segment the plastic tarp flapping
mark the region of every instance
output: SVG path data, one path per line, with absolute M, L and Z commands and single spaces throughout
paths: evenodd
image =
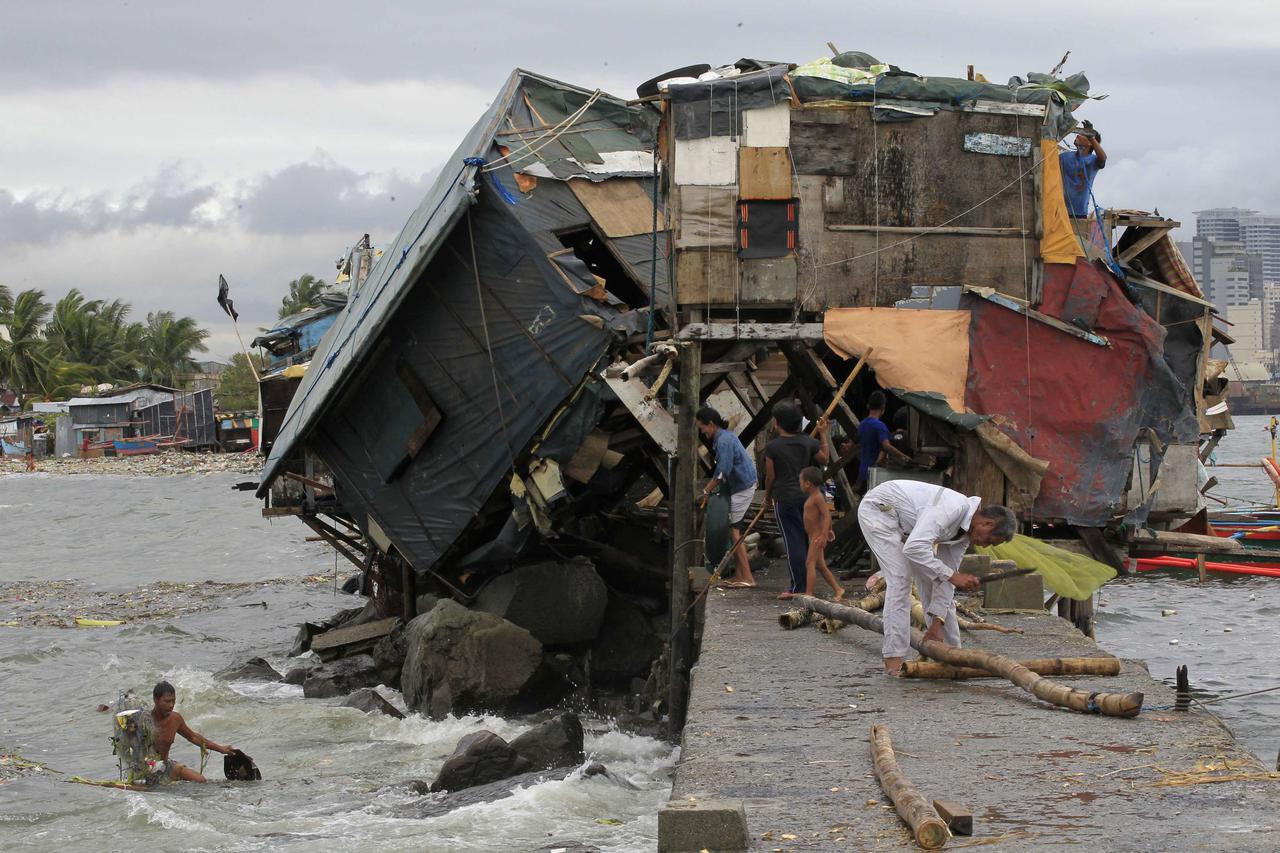
M 1110 274 L 1080 260 L 1074 265 L 1046 264 L 1042 312 L 1060 318 L 1070 309 L 1073 316 L 1093 316 L 1093 330 L 1110 341 L 1110 347 L 1087 342 L 979 297 L 966 294 L 961 303 L 971 311 L 969 376 L 965 399 L 969 409 L 992 416 L 991 423 L 1033 457 L 1050 463 L 1031 511 L 1034 517 L 1062 519 L 1076 525 L 1102 526 L 1118 514 L 1127 488 L 1132 449 L 1138 433 L 1150 427 L 1163 443 L 1194 441 L 1198 429 L 1188 391 L 1163 358 L 1164 331 L 1149 315 L 1127 299 L 1122 287 Z
M 1074 264 L 1077 258 L 1082 256 L 1080 245 L 1066 207 L 1057 143 L 1054 139 L 1041 139 L 1040 144 L 1042 163 L 1042 213 L 1043 235 L 1040 241 L 1040 256 L 1045 263 L 1060 264 Z
M 910 392 L 936 392 L 957 413 L 965 413 L 965 386 L 969 363 L 969 312 L 961 310 L 929 310 L 882 308 L 842 308 L 828 310 L 824 317 L 824 339 L 831 349 L 846 358 L 855 358 L 872 349 L 868 364 L 876 372 L 877 380 L 882 387 Z
M 1083 600 L 1090 598 L 1102 585 L 1117 575 L 1114 569 L 1089 557 L 1064 550 L 1041 540 L 1019 534 L 1010 542 L 995 546 L 974 548 L 977 553 L 989 555 L 998 560 L 1013 560 L 1021 568 L 1034 568 L 1051 591 L 1064 598 Z

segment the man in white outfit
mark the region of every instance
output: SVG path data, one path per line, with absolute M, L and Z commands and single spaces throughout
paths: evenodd
M 976 591 L 980 585 L 978 577 L 957 571 L 968 545 L 994 545 L 1009 541 L 1016 531 L 1016 517 L 1008 508 L 997 505 L 982 506 L 981 497 L 969 497 L 945 487 L 908 480 L 893 480 L 875 487 L 865 494 L 858 509 L 859 525 L 887 583 L 883 613 L 884 633 L 883 654 L 886 673 L 897 675 L 910 645 L 911 588 L 913 579 L 929 623 L 925 638 L 960 647 L 960 636 L 954 598 L 955 590 Z

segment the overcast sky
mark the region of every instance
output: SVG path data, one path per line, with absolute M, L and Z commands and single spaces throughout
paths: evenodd
M 994 82 L 1050 68 L 1070 49 L 1067 72 L 1087 71 L 1094 90 L 1111 96 L 1081 109 L 1103 133 L 1110 160 L 1095 189 L 1103 206 L 1152 209 L 1192 224 L 1196 208 L 1236 205 L 1280 212 L 1280 177 L 1272 150 L 1278 123 L 1272 86 L 1280 77 L 1280 8 L 1264 2 L 1058 3 L 863 3 L 655 2 L 632 4 L 575 1 L 447 3 L 224 0 L 218 4 L 151 0 L 44 0 L 5 3 L 0 31 L 0 281 L 14 290 L 35 287 L 55 299 L 74 286 L 94 297 L 128 299 L 140 320 L 151 309 L 191 314 L 212 331 L 210 356 L 225 360 L 236 348 L 234 333 L 214 301 L 218 273 L 228 276 L 246 336 L 272 321 L 288 281 L 307 271 L 331 280 L 336 259 L 366 230 L 379 245 L 394 237 L 444 160 L 516 66 L 627 97 L 648 77 L 691 62 L 726 63 L 744 56 L 799 63 L 827 54 L 828 39 L 923 75 L 962 76 L 969 62 Z

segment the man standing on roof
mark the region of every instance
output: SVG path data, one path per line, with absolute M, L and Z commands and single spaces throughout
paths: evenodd
M 884 627 L 883 655 L 886 674 L 897 675 L 911 643 L 911 590 L 913 580 L 929 624 L 924 638 L 957 647 L 961 644 L 954 598 L 955 590 L 977 591 L 980 579 L 957 570 L 968 545 L 985 546 L 1008 542 L 1016 531 L 1016 518 L 1010 509 L 997 505 L 982 506 L 981 497 L 970 497 L 938 485 L 906 480 L 893 480 L 873 488 L 863 498 L 858 510 L 859 525 L 886 581 L 883 621 Z
M 1082 128 L 1075 137 L 1073 150 L 1060 153 L 1060 161 L 1065 199 L 1069 215 L 1075 218 L 1088 218 L 1091 208 L 1091 187 L 1097 172 L 1105 167 L 1107 156 L 1101 145 L 1101 134 L 1095 130 L 1089 121 L 1085 121 Z

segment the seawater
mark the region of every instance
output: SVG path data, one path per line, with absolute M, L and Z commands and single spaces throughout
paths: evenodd
M 282 670 L 297 625 L 360 603 L 310 575 L 334 576 L 334 554 L 321 544 L 305 542 L 307 528 L 291 519 L 264 521 L 257 501 L 230 488 L 242 474 L 151 477 L 18 475 L 0 476 L 0 624 L 37 607 L 45 623 L 112 613 L 85 610 L 103 594 L 133 592 L 162 614 L 167 604 L 160 582 L 246 584 L 211 587 L 200 608 L 109 628 L 0 627 L 0 753 L 19 754 L 53 769 L 0 784 L 0 850 L 54 851 L 81 847 L 98 851 L 165 849 L 216 851 L 296 850 L 461 851 L 532 850 L 576 841 L 611 851 L 652 850 L 656 845 L 656 812 L 667 797 L 677 751 L 663 741 L 621 733 L 603 719 L 586 719 L 588 753 L 633 787 L 599 776 L 532 784 L 511 797 L 426 819 L 394 817 L 395 809 L 415 800 L 398 783 L 431 778 L 461 736 L 484 727 L 510 739 L 535 721 L 474 716 L 433 721 L 415 715 L 401 721 L 336 706 L 339 700 L 306 700 L 298 686 L 220 682 L 211 673 L 244 655 L 261 654 Z M 108 717 L 94 709 L 128 687 L 146 695 L 161 677 L 176 685 L 179 710 L 195 730 L 252 754 L 265 776 L 261 783 L 178 785 L 143 794 L 71 784 L 68 775 L 114 780 Z M 12 599 L 14 588 L 37 581 L 47 596 L 36 605 Z M 179 738 L 172 757 L 198 767 L 199 750 Z M 211 754 L 207 776 L 221 780 L 221 755 Z
M 1099 644 L 1117 656 L 1146 660 L 1152 675 L 1173 685 L 1177 666 L 1187 665 L 1192 690 L 1205 699 L 1280 686 L 1280 667 L 1275 664 L 1280 647 L 1280 579 L 1209 573 L 1206 583 L 1200 584 L 1194 570 L 1167 570 L 1118 579 L 1104 586 L 1100 593 L 1096 634 Z M 1280 747 L 1280 695 L 1280 691 L 1219 702 L 1207 706 L 1227 724 L 1237 737 L 1269 767 L 1274 767 Z M 1209 493 L 1227 501 L 1228 507 L 1208 500 L 1209 511 L 1276 505 L 1274 488 L 1262 468 L 1230 468 L 1211 466 L 1207 471 L 1220 481 Z M 1235 417 L 1235 427 L 1220 443 L 1214 456 L 1219 463 L 1257 463 L 1272 452 L 1267 416 Z M 1173 609 L 1177 613 L 1165 618 L 1161 613 Z

